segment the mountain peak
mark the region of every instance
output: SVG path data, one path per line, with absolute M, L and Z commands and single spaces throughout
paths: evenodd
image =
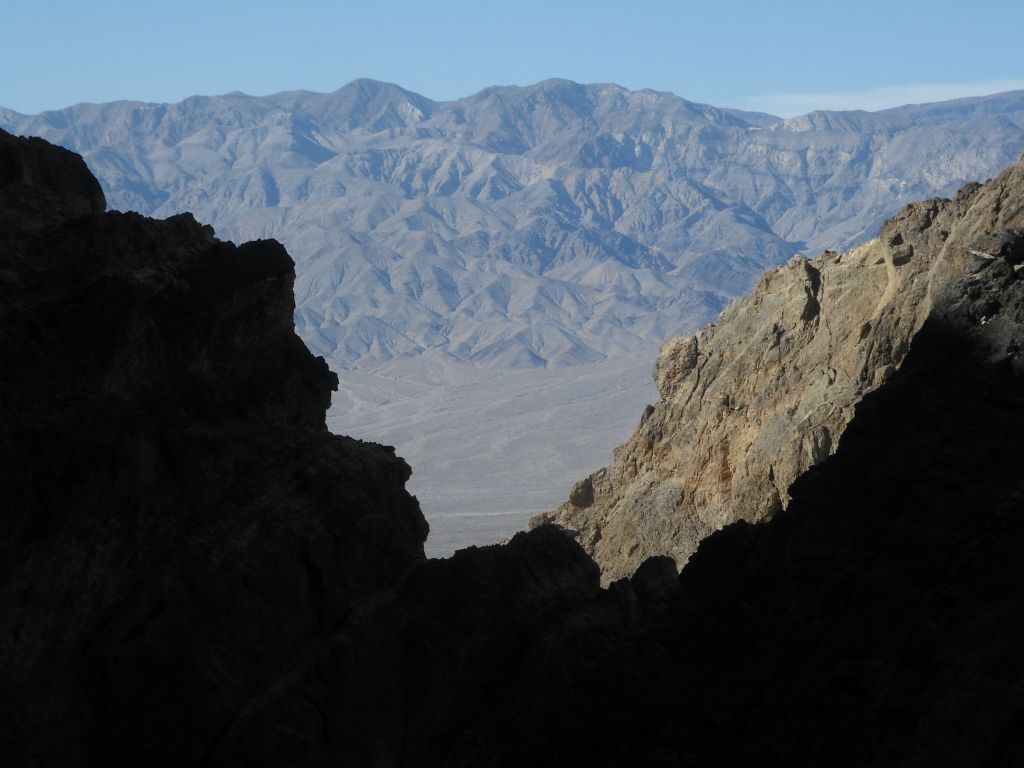
M 337 94 L 351 92 L 357 92 L 365 96 L 372 97 L 385 93 L 396 95 L 400 94 L 404 96 L 422 98 L 394 83 L 362 77 L 356 78 L 341 86 L 332 93 Z

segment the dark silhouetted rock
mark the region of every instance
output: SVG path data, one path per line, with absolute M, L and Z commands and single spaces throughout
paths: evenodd
M 281 245 L 269 240 L 234 247 L 184 215 L 160 222 L 131 214 L 103 213 L 100 190 L 78 157 L 42 142 L 0 135 L 2 222 L 0 233 L 0 556 L 0 750 L 10 764 L 201 764 L 245 703 L 302 661 L 321 636 L 346 618 L 360 600 L 389 584 L 421 558 L 426 526 L 416 503 L 402 488 L 410 470 L 390 449 L 328 434 L 323 420 L 336 380 L 322 359 L 312 357 L 293 331 L 293 263 Z
M 106 208 L 105 198 L 99 184 L 89 171 L 80 156 L 38 138 L 30 138 L 16 141 L 0 141 L 0 224 L 5 230 L 30 228 L 67 219 L 102 213 Z

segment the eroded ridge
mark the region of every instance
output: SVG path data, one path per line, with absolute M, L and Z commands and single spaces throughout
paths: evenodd
M 702 537 L 737 520 L 766 521 L 786 507 L 791 482 L 835 451 L 860 399 L 893 376 L 933 306 L 933 295 L 968 269 L 984 268 L 1024 223 L 1008 175 L 1019 173 L 1019 163 L 989 185 L 968 184 L 953 200 L 935 199 L 909 205 L 882 226 L 879 237 L 843 253 L 826 251 L 814 259 L 795 257 L 786 265 L 766 273 L 751 294 L 728 305 L 716 322 L 693 335 L 673 339 L 662 347 L 654 372 L 660 396 L 657 404 L 647 408 L 634 435 L 615 451 L 613 463 L 582 480 L 558 510 L 537 516 L 530 525 L 553 522 L 575 532 L 582 545 L 600 564 L 605 582 L 632 573 L 647 556 L 667 555 L 684 564 Z

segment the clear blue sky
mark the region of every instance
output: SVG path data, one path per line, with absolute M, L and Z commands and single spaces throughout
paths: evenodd
M 391 81 L 435 99 L 452 99 L 494 84 L 527 84 L 553 77 L 671 91 L 693 100 L 791 115 L 817 108 L 874 108 L 1024 87 L 1024 58 L 1021 54 L 1024 0 L 896 0 L 829 3 L 798 0 L 693 2 L 686 0 L 542 0 L 360 1 L 294 0 L 290 3 L 225 0 L 5 0 L 0 33 L 0 105 L 28 114 L 81 102 L 129 98 L 150 101 L 175 101 L 190 95 L 240 91 L 260 95 L 296 88 L 328 92 L 359 76 Z

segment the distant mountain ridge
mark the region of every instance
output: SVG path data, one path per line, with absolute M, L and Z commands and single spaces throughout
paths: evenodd
M 330 94 L 293 91 L 260 98 L 239 93 L 187 99 L 177 104 L 84 104 L 31 117 L 0 110 L 0 127 L 41 136 L 82 153 L 100 179 L 112 207 L 161 217 L 188 209 L 233 240 L 272 236 L 284 241 L 299 263 L 297 326 L 310 347 L 342 367 L 377 370 L 391 359 L 423 355 L 499 368 L 573 365 L 629 353 L 712 318 L 727 300 L 748 290 L 760 273 L 800 252 L 847 246 L 873 230 L 905 200 L 950 192 L 968 179 L 987 177 L 1024 150 L 1024 92 L 876 112 L 818 112 L 787 120 L 689 102 L 672 94 L 550 79 L 529 87 L 493 87 L 459 100 L 439 103 L 391 84 L 359 79 Z
M 456 547 L 495 541 L 566 498 L 571 482 L 608 463 L 610 450 L 634 428 L 636 415 L 657 396 L 646 373 L 662 341 L 711 321 L 728 300 L 746 293 L 766 268 L 873 237 L 882 221 L 911 200 L 951 194 L 965 181 L 990 177 L 1024 151 L 1024 92 L 872 112 L 817 112 L 789 120 L 689 102 L 669 93 L 552 80 L 525 87 L 493 87 L 456 101 L 438 102 L 387 83 L 361 79 L 328 94 L 295 91 L 263 97 L 235 93 L 166 104 L 83 104 L 31 117 L 0 109 L 0 128 L 43 137 L 83 154 L 112 207 L 163 218 L 186 210 L 236 242 L 272 237 L 282 242 L 296 261 L 296 330 L 313 352 L 325 356 L 342 381 L 327 420 L 335 432 L 391 443 L 417 470 L 410 483 L 430 522 L 429 554 L 447 555 Z

